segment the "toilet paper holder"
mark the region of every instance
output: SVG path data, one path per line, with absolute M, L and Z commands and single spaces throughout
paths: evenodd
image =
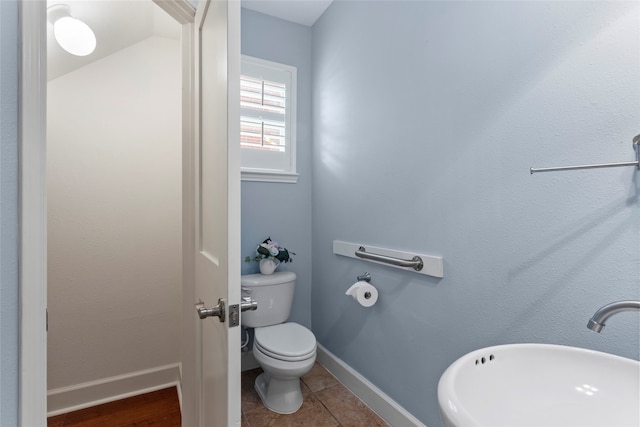
M 366 272 L 364 274 L 357 276 L 357 281 L 364 281 L 369 282 L 371 281 L 371 277 L 370 273 Z
M 371 279 L 371 275 L 367 272 L 363 274 L 357 276 L 357 282 L 352 285 L 346 292 L 346 295 L 348 295 L 355 299 L 358 303 L 364 307 L 370 307 L 374 305 L 378 298 L 378 290 L 370 283 Z
M 357 276 L 357 281 L 364 281 L 368 283 L 372 282 L 371 281 L 371 277 L 370 273 L 366 272 L 362 275 Z M 372 295 L 368 292 L 365 293 L 365 298 L 369 299 L 371 296 Z

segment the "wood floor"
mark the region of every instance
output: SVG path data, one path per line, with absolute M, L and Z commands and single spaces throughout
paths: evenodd
M 181 427 L 181 414 L 176 387 L 169 388 L 113 402 L 100 405 L 77 411 L 48 418 L 48 427 L 162 427 Z

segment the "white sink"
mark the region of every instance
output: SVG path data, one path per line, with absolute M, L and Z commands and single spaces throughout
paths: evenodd
M 440 379 L 438 387 L 438 397 L 441 414 L 446 427 L 469 427 L 474 426 L 503 427 L 587 427 L 591 426 L 606 427 L 640 427 L 640 362 L 606 353 L 572 347 L 541 344 L 512 344 L 485 348 L 468 353 L 449 366 Z

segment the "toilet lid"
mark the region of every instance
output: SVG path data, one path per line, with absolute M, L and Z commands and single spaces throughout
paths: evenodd
M 254 343 L 261 351 L 269 356 L 282 360 L 304 360 L 311 356 L 316 350 L 316 339 L 312 332 L 306 328 L 294 322 L 279 324 L 255 329 Z

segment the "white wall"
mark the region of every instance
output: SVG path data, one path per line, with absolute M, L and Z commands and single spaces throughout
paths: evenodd
M 180 362 L 181 169 L 181 85 L 179 40 L 152 37 L 117 53 L 49 82 L 48 89 L 48 288 L 49 300 L 48 389 L 55 389 Z

